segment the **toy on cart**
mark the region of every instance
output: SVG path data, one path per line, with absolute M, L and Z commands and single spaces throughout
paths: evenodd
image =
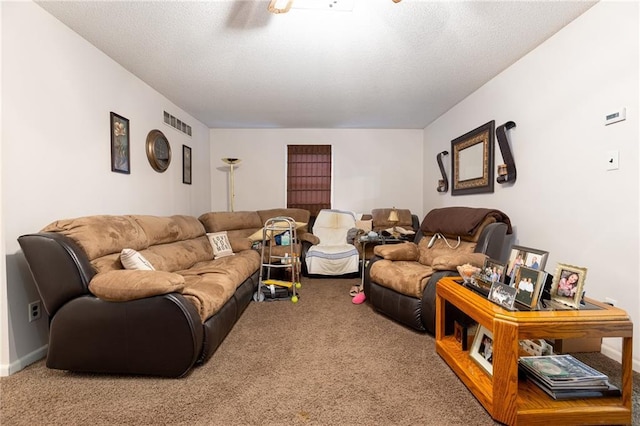
M 253 300 L 258 302 L 280 300 L 290 300 L 295 304 L 299 299 L 298 291 L 301 287 L 300 277 L 301 267 L 300 260 L 295 250 L 295 242 L 297 241 L 296 224 L 293 218 L 282 216 L 268 219 L 263 228 L 263 238 L 261 252 L 261 265 L 258 288 L 253 296 Z M 275 254 L 273 250 L 274 244 L 269 244 L 279 236 L 280 245 L 287 247 L 284 254 Z M 280 270 L 291 280 L 272 279 L 272 273 L 276 270 Z

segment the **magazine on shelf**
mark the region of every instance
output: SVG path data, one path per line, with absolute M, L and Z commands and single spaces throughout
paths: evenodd
M 524 371 L 545 383 L 552 389 L 558 388 L 585 387 L 589 386 L 596 387 L 603 387 L 608 384 L 608 376 L 588 366 L 570 355 L 563 355 L 529 356 L 520 357 L 519 362 Z
M 621 394 L 620 390 L 615 386 L 608 383 L 595 387 L 584 387 L 580 386 L 576 388 L 561 388 L 551 389 L 542 381 L 533 375 L 527 375 L 527 378 L 537 385 L 542 390 L 554 399 L 557 400 L 576 399 L 589 398 L 620 396 Z

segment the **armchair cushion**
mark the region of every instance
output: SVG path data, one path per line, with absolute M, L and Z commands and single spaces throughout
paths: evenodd
M 178 274 L 163 271 L 141 270 L 113 270 L 107 272 L 99 273 L 95 275 L 89 284 L 89 290 L 97 297 L 104 300 L 120 302 L 140 299 L 152 296 L 165 294 L 173 292 L 180 292 L 183 290 L 185 283 L 184 277 Z
M 422 238 L 418 244 L 419 252 L 420 252 L 418 261 L 424 265 L 431 266 L 434 264 L 434 259 L 443 256 L 455 256 L 474 253 L 476 243 L 461 241 L 459 245 L 457 239 L 447 239 L 446 242 L 442 239 L 437 239 L 430 249 L 428 246 L 430 238 Z
M 424 265 L 414 261 L 395 261 L 382 259 L 373 263 L 370 270 L 370 274 L 371 280 L 385 287 L 402 294 L 417 298 L 421 298 L 425 287 L 429 279 L 433 273 L 433 269 L 429 266 Z
M 458 266 L 469 264 L 473 266 L 480 267 L 484 264 L 484 262 L 487 257 L 484 253 L 458 253 L 454 254 L 442 255 L 434 258 L 431 266 L 435 270 L 443 270 L 456 271 Z

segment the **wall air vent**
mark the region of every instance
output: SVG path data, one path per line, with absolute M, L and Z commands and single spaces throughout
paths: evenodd
M 187 134 L 188 136 L 192 136 L 192 130 L 191 126 L 186 124 L 185 122 L 177 118 L 166 111 L 163 111 L 163 119 L 164 123 L 174 128 L 183 133 Z

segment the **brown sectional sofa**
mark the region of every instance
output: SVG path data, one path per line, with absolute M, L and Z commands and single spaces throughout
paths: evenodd
M 179 377 L 187 373 L 193 365 L 206 361 L 222 342 L 251 300 L 257 287 L 261 262 L 259 252 L 252 249 L 247 236 L 261 229 L 263 222 L 260 212 L 224 212 L 201 215 L 202 221 L 190 216 L 161 217 L 137 215 L 109 216 L 92 216 L 53 222 L 38 233 L 20 236 L 18 240 L 28 264 L 50 320 L 50 330 L 47 364 L 50 368 L 83 372 L 150 375 Z M 235 255 L 215 259 L 207 234 L 208 232 L 227 231 Z M 154 266 L 154 271 L 124 270 L 120 258 L 120 252 L 126 248 L 135 250 Z M 264 216 L 287 216 L 304 221 L 304 212 L 293 208 L 261 211 Z

